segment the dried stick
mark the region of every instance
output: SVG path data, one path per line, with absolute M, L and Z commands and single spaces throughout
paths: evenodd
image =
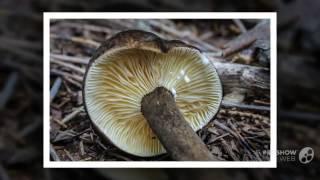
M 270 102 L 261 100 L 254 100 L 255 103 L 260 104 L 266 105 L 270 106 Z
M 49 71 L 53 74 L 61 76 L 65 78 L 70 78 L 75 80 L 79 82 L 82 82 L 83 81 L 83 77 L 75 74 L 71 74 L 66 72 L 55 69 L 52 69 Z
M 221 50 L 208 43 L 205 42 L 199 39 L 193 35 L 191 34 L 185 35 L 179 31 L 178 31 L 175 29 L 163 24 L 159 22 L 154 20 L 149 20 L 151 21 L 148 21 L 151 25 L 160 29 L 168 33 L 172 34 L 177 37 L 182 38 L 186 38 L 192 41 L 197 43 L 198 44 L 203 46 L 208 50 L 217 52 L 221 52 Z
M 6 81 L 5 87 L 3 89 L 0 94 L 0 109 L 4 108 L 7 103 L 12 96 L 13 92 L 14 94 L 14 89 L 17 83 L 18 78 L 18 74 L 16 72 L 12 72 Z
M 61 86 L 62 81 L 60 77 L 58 77 L 55 81 L 50 91 L 50 102 L 54 99 L 58 92 Z
M 64 79 L 72 84 L 76 86 L 80 89 L 82 88 L 82 84 L 76 81 L 71 78 L 67 77 L 64 78 Z
M 235 107 L 241 109 L 253 110 L 266 111 L 270 111 L 270 107 L 268 106 L 261 106 L 253 105 L 239 104 L 226 101 L 222 101 L 221 105 L 224 107 Z
M 68 150 L 64 149 L 64 151 L 70 160 L 73 161 L 75 160 L 72 156 L 70 152 Z
M 244 91 L 248 95 L 256 96 L 256 94 L 268 96 L 270 95 L 270 74 L 269 69 L 265 68 L 257 67 L 246 65 L 231 63 L 212 62 L 216 68 L 222 83 L 223 87 L 225 93 L 228 94 L 240 89 Z
M 235 155 L 230 146 L 223 138 L 222 140 L 221 143 L 222 141 L 222 146 L 230 157 L 234 160 L 232 161 L 239 161 L 238 157 Z
M 50 58 L 63 61 L 71 63 L 86 64 L 88 64 L 89 60 L 89 58 L 85 58 L 70 56 L 58 54 L 52 54 L 51 53 Z
M 239 137 L 240 141 L 241 142 L 243 143 L 245 148 L 252 154 L 255 155 L 256 158 L 260 161 L 261 161 L 261 159 L 256 152 L 252 150 L 252 149 L 248 143 L 243 137 L 237 130 L 235 126 L 232 124 L 230 120 L 228 120 L 228 123 L 230 127 L 234 130 L 238 137 Z
M 242 33 L 248 32 L 247 31 L 247 29 L 246 28 L 240 19 L 232 19 L 234 23 L 235 23 Z
M 2 8 L 1 8 L 0 12 L 0 16 L 17 16 L 30 19 L 31 20 L 41 22 L 43 21 L 42 15 L 43 14 L 39 13 L 38 14 L 31 11 L 19 11 L 12 9 L 13 10 Z
M 36 117 L 36 119 L 30 124 L 25 127 L 19 132 L 18 136 L 21 137 L 26 137 L 31 134 L 37 130 L 41 128 L 42 122 L 42 118 L 38 117 Z
M 83 157 L 85 154 L 84 147 L 82 139 L 79 144 L 80 152 L 80 153 Z
M 76 110 L 69 114 L 62 120 L 60 121 L 65 124 L 66 123 L 76 116 L 76 115 L 82 111 L 83 111 L 83 106 L 80 107 L 76 109 Z
M 11 45 L 9 46 L 14 46 L 19 48 L 33 50 L 41 51 L 43 47 L 42 44 L 43 43 L 37 42 L 33 42 L 21 39 L 17 39 L 6 37 L 0 37 L 0 42 L 4 44 Z
M 28 64 L 39 65 L 41 65 L 42 59 L 42 57 L 38 55 L 37 54 L 30 51 L 25 50 L 15 46 L 13 43 L 12 45 L 0 43 L 0 50 L 3 50 L 11 54 L 17 55 L 18 56 L 22 58 L 15 59 L 21 61 L 19 62 L 24 62 Z
M 228 114 L 234 116 L 232 115 L 237 115 L 243 117 L 250 117 L 256 119 L 258 119 L 264 121 L 269 121 L 270 118 L 268 117 L 257 114 L 249 113 L 247 112 L 243 112 L 231 110 L 227 110 L 221 109 L 219 112 L 219 113 L 224 114 Z
M 244 38 L 237 38 L 237 39 L 230 42 L 225 45 L 224 46 L 225 49 L 223 51 L 223 57 L 226 57 L 247 47 L 251 45 L 256 39 L 256 37 L 252 36 L 248 36 Z
M 87 24 L 83 24 L 72 22 L 63 22 L 59 25 L 66 27 L 70 27 L 73 28 L 82 29 L 90 31 L 101 32 L 105 32 L 103 33 L 110 34 L 112 32 L 111 29 L 104 27 L 95 25 Z
M 53 74 L 60 76 L 62 76 L 65 81 L 63 82 L 65 83 L 67 81 L 77 87 L 81 89 L 82 87 L 81 83 L 79 82 L 82 82 L 83 79 L 84 78 L 78 75 L 72 74 L 55 69 L 51 69 L 50 72 Z M 67 88 L 68 92 L 69 91 L 68 89 L 70 88 Z
M 224 57 L 228 56 L 245 48 L 249 46 L 255 42 L 256 40 L 258 41 L 262 41 L 267 44 L 269 44 L 270 29 L 270 25 L 269 21 L 262 21 L 252 29 L 242 34 L 236 38 L 232 40 L 225 45 L 224 46 L 223 55 Z
M 19 62 L 18 61 L 14 61 L 11 59 L 3 59 L 5 60 L 1 61 L 2 65 L 1 63 L 2 66 L 10 68 L 16 70 L 14 71 L 18 71 L 21 76 L 22 74 L 25 79 L 26 77 L 26 79 L 36 83 L 39 85 L 42 85 L 42 78 L 38 78 L 44 73 L 42 73 L 42 69 L 36 66 L 32 65 L 23 65 Z
M 318 112 L 308 112 L 296 111 L 292 111 L 280 110 L 279 113 L 280 118 L 281 116 L 281 120 L 283 120 L 288 119 L 288 120 L 297 122 L 313 124 L 319 124 L 320 122 L 320 113 Z
M 55 161 L 60 161 L 60 159 L 54 148 L 52 144 L 50 144 L 50 154 L 51 158 Z
M 70 69 L 80 73 L 83 74 L 85 73 L 85 69 L 79 67 L 72 64 L 59 61 L 55 60 L 56 59 L 51 59 L 50 62 L 54 63 L 59 65 Z
M 100 46 L 100 43 L 97 42 L 90 39 L 86 39 L 81 37 L 74 37 L 64 36 L 64 37 L 54 34 L 50 34 L 50 38 L 57 39 L 62 39 L 82 44 L 86 46 L 90 46 L 96 48 Z
M 222 138 L 230 135 L 230 133 L 226 133 L 224 134 L 223 134 L 213 139 L 210 139 L 207 143 L 208 145 L 209 143 L 209 145 Z
M 54 118 L 51 119 L 54 121 L 64 128 L 67 128 L 68 126 L 59 120 L 58 120 Z
M 252 153 L 250 146 L 248 144 L 241 135 L 228 127 L 221 123 L 216 120 L 214 122 L 215 126 L 216 125 L 222 129 L 228 132 L 238 139 L 241 143 L 239 144 L 242 144 L 244 148 L 248 150 L 251 153 L 250 156 Z

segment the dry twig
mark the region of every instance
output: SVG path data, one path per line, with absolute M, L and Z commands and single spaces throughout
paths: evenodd
M 50 63 L 51 62 L 57 64 L 61 66 L 75 71 L 79 73 L 83 74 L 85 73 L 85 69 L 79 67 L 72 64 L 59 61 L 55 60 L 56 59 L 51 59 Z
M 59 54 L 52 54 L 51 53 L 50 58 L 53 59 L 59 60 L 71 63 L 86 64 L 84 65 L 88 64 L 89 60 L 89 58 L 85 58 L 79 57 L 70 56 Z
M 266 111 L 270 111 L 270 107 L 268 106 L 261 106 L 253 105 L 239 104 L 226 101 L 222 101 L 222 104 L 220 104 L 224 107 L 228 107 L 230 108 L 234 107 L 240 109 L 253 110 Z
M 83 106 L 82 106 L 78 108 L 68 115 L 62 120 L 60 121 L 65 124 L 66 123 L 72 119 L 76 116 L 82 111 L 83 111 Z
M 241 19 L 232 19 L 234 23 L 235 23 L 242 33 L 248 32 L 247 31 L 247 30 L 243 23 L 242 23 Z
M 60 159 L 52 144 L 50 144 L 50 152 L 51 158 L 55 161 L 60 161 Z
M 50 91 L 50 102 L 52 102 L 52 101 L 56 96 L 61 86 L 62 81 L 60 77 L 58 77 L 55 81 Z
M 6 82 L 5 86 L 1 92 L 0 95 L 0 110 L 5 107 L 5 106 L 9 100 L 12 96 L 13 92 L 14 94 L 14 89 L 16 85 L 18 78 L 18 74 L 16 72 L 12 72 L 14 73 L 11 73 Z
M 64 149 L 64 151 L 69 159 L 72 161 L 74 161 L 75 160 L 71 154 L 68 150 Z

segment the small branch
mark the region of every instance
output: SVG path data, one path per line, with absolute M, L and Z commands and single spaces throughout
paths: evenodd
M 61 86 L 62 82 L 61 78 L 59 76 L 55 81 L 50 91 L 50 101 L 51 103 L 53 99 L 54 99 L 58 92 Z
M 279 113 L 279 118 L 280 116 L 281 120 L 285 120 L 287 119 L 291 121 L 294 121 L 304 123 L 309 122 L 307 123 L 314 124 L 320 124 L 320 113 L 312 112 L 293 111 L 292 111 L 280 110 Z
M 269 45 L 270 33 L 270 25 L 269 21 L 265 20 L 263 20 L 257 25 L 252 29 L 242 34 L 236 38 L 232 40 L 225 45 L 224 44 L 223 56 L 225 57 L 237 52 L 247 47 L 252 45 L 254 43 L 259 42 L 260 44 L 264 44 Z
M 177 37 L 187 39 L 205 47 L 208 50 L 217 52 L 221 52 L 221 50 L 206 42 L 199 39 L 193 35 L 188 33 L 189 34 L 186 34 L 176 30 L 175 28 L 172 28 L 157 21 L 151 20 L 149 21 L 148 21 L 151 25 L 160 29 L 168 33 L 172 34 Z
M 216 120 L 214 120 L 213 123 L 220 128 L 231 134 L 235 137 L 237 137 L 237 134 L 232 130 L 228 127 Z
M 50 154 L 51 158 L 55 161 L 60 161 L 60 159 L 54 148 L 52 144 L 50 144 Z
M 257 39 L 253 36 L 249 36 L 245 38 L 239 38 L 230 42 L 225 45 L 224 46 L 225 49 L 223 51 L 223 57 L 226 57 L 247 47 L 251 45 Z
M 82 84 L 78 82 L 71 78 L 67 77 L 64 78 L 64 79 L 72 84 L 80 89 L 82 89 Z
M 15 165 L 24 163 L 26 164 L 34 162 L 40 155 L 38 149 L 36 147 L 28 146 L 27 147 L 19 148 L 14 152 L 12 156 L 8 159 L 7 164 L 11 165 Z
M 29 80 L 38 84 L 38 85 L 42 85 L 43 83 L 42 78 L 38 78 L 41 77 L 43 73 L 41 68 L 39 66 L 31 65 L 27 65 L 23 64 L 22 66 L 21 62 L 10 59 L 5 59 L 1 61 L 3 67 L 9 68 L 14 70 L 15 71 L 19 72 L 20 76 L 24 76 L 22 77 L 27 79 L 25 80 Z
M 72 161 L 76 160 L 72 157 L 72 156 L 70 152 L 68 150 L 64 149 L 64 151 L 69 159 Z
M 61 36 L 54 34 L 50 34 L 50 38 L 57 39 L 61 39 L 71 41 L 75 43 L 83 44 L 83 45 L 91 47 L 96 48 L 100 46 L 100 43 L 90 39 L 86 39 L 81 37 L 75 37 L 65 36 Z
M 248 95 L 253 94 L 264 94 L 269 95 L 270 85 L 270 70 L 267 68 L 256 67 L 252 66 L 233 63 L 212 62 L 216 68 L 221 80 L 223 87 L 225 93 L 231 93 L 235 88 L 244 89 Z
M 242 33 L 248 32 L 247 31 L 247 29 L 246 28 L 240 19 L 232 19 L 234 23 L 235 23 Z
M 50 57 L 51 58 L 53 58 L 54 59 L 63 61 L 71 63 L 86 64 L 84 65 L 88 64 L 89 60 L 89 58 L 85 58 L 70 56 L 58 54 L 52 54 L 51 52 Z
M 12 9 L 13 10 L 9 9 L 1 8 L 0 12 L 0 16 L 8 16 L 8 20 L 10 16 L 15 16 L 29 19 L 33 21 L 36 21 L 42 23 L 43 20 L 42 15 L 41 13 L 38 14 L 31 11 L 19 11 Z
M 216 52 L 204 51 L 203 53 L 206 57 L 212 61 L 223 62 L 227 62 L 226 59 L 225 59 L 222 57 L 223 53 L 222 51 L 218 52 Z
M 270 111 L 270 107 L 268 106 L 262 106 L 252 105 L 240 104 L 224 101 L 222 101 L 221 105 L 224 107 L 235 107 L 241 109 L 253 110 L 264 111 Z
M 239 144 L 242 144 L 244 148 L 248 150 L 251 153 L 250 156 L 252 153 L 250 149 L 251 149 L 250 147 L 241 135 L 228 127 L 221 123 L 216 120 L 214 122 L 215 125 L 228 132 L 238 139 L 241 143 Z
M 243 137 L 237 130 L 235 126 L 234 127 L 234 123 L 233 125 L 229 119 L 228 121 L 227 121 L 232 130 L 235 132 L 240 140 L 240 142 L 242 142 L 243 143 L 245 148 L 249 151 L 249 154 L 254 155 L 256 158 L 257 159 L 260 161 L 261 161 L 261 159 L 256 152 L 254 152 L 250 145 L 248 143 Z
M 64 80 L 64 84 L 66 81 L 77 87 L 81 89 L 82 87 L 82 86 L 81 82 L 83 81 L 83 77 L 79 76 L 80 75 L 70 74 L 56 69 L 52 69 L 49 71 L 53 74 L 60 76 L 62 76 L 65 81 Z
M 220 139 L 230 135 L 231 134 L 227 132 L 227 133 L 221 135 L 213 139 L 211 139 L 206 143 L 210 145 L 211 144 Z
M 54 118 L 51 119 L 54 121 L 64 128 L 67 128 L 68 126 L 59 120 Z
M 270 118 L 269 117 L 258 114 L 251 113 L 238 111 L 230 110 L 220 109 L 219 113 L 224 114 L 226 114 L 232 116 L 248 117 L 250 117 L 251 118 L 260 120 L 265 122 L 269 122 Z
M 42 119 L 40 117 L 36 117 L 34 121 L 30 124 L 25 127 L 19 132 L 18 137 L 26 137 L 31 134 L 37 130 L 41 128 L 42 123 Z
M 268 101 L 258 100 L 254 100 L 254 103 L 261 104 L 265 105 L 270 106 L 270 102 Z
M 83 111 L 83 106 L 80 107 L 76 109 L 76 110 L 69 114 L 62 120 L 60 121 L 65 124 L 72 119 L 79 113 L 82 111 Z
M 0 109 L 4 108 L 14 92 L 15 87 L 17 83 L 18 77 L 18 73 L 14 72 L 10 74 L 10 75 L 6 81 L 5 87 L 3 89 L 0 94 Z
M 23 61 L 28 64 L 39 65 L 41 65 L 42 61 L 42 57 L 37 54 L 30 51 L 25 50 L 15 46 L 13 44 L 11 45 L 0 43 L 0 50 L 3 50 L 11 54 L 13 54 L 18 56 L 21 57 L 15 60 Z
M 59 65 L 70 69 L 80 73 L 83 74 L 85 73 L 85 69 L 79 67 L 69 63 L 62 62 L 57 60 L 51 59 L 50 63 L 51 62 Z
M 79 144 L 80 154 L 83 156 L 86 154 L 84 148 L 83 142 L 81 139 Z
M 99 26 L 95 25 L 78 23 L 72 22 L 62 22 L 60 25 L 64 27 L 68 27 L 73 28 L 86 30 L 91 31 L 99 32 L 103 32 L 107 34 L 109 34 L 113 31 L 112 30 L 106 27 Z
M 3 45 L 4 44 L 17 47 L 18 48 L 26 49 L 31 50 L 41 51 L 43 47 L 41 42 L 33 42 L 21 39 L 17 39 L 6 37 L 0 37 L 0 41 Z
M 238 157 L 236 156 L 228 143 L 223 139 L 222 139 L 221 143 L 222 141 L 222 146 L 225 150 L 227 154 L 231 157 L 233 161 L 240 161 Z
M 61 76 L 65 78 L 70 78 L 75 80 L 79 82 L 82 82 L 83 81 L 83 77 L 75 74 L 71 74 L 66 72 L 55 69 L 52 69 L 49 71 L 53 74 Z

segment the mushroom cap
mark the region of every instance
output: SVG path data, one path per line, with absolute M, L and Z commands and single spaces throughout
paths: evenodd
M 158 155 L 166 152 L 164 148 L 154 134 L 148 124 L 141 111 L 141 102 L 143 97 L 147 94 L 151 92 L 157 87 L 164 87 L 171 91 L 175 98 L 178 107 L 185 119 L 195 131 L 199 130 L 211 120 L 216 114 L 219 108 L 222 97 L 222 88 L 220 80 L 216 71 L 212 63 L 196 48 L 176 40 L 170 41 L 164 40 L 151 33 L 137 30 L 129 30 L 117 34 L 113 37 L 102 44 L 90 61 L 86 71 L 84 82 L 83 95 L 85 108 L 93 124 L 97 130 L 117 147 L 126 152 L 137 156 L 146 157 Z

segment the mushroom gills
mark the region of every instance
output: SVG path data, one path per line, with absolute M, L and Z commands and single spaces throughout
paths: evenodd
M 144 96 L 158 87 L 164 87 L 174 95 L 176 103 L 181 112 L 194 131 L 197 131 L 210 121 L 217 112 L 221 101 L 221 85 L 216 71 L 212 64 L 207 64 L 208 60 L 204 58 L 198 50 L 185 47 L 174 47 L 166 53 L 143 49 L 133 48 L 125 48 L 103 54 L 94 61 L 87 72 L 85 91 L 85 100 L 87 104 L 87 110 L 90 117 L 93 122 L 104 135 L 106 135 L 111 142 L 121 149 L 131 154 L 144 157 L 158 155 L 166 152 L 148 125 L 141 111 L 141 101 Z

